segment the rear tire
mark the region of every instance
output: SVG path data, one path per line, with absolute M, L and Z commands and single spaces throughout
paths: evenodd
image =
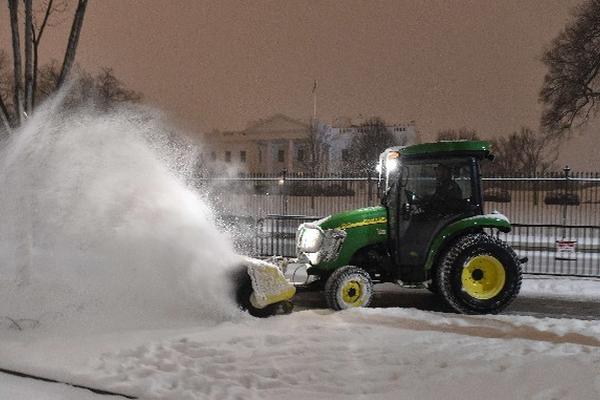
M 521 265 L 514 251 L 505 242 L 484 233 L 469 234 L 457 240 L 443 257 L 436 272 L 440 294 L 453 309 L 461 313 L 470 314 L 476 314 L 499 313 L 509 305 L 519 293 L 522 279 Z
M 335 310 L 340 310 L 357 307 L 367 307 L 372 299 L 373 291 L 373 283 L 368 273 L 361 268 L 354 266 L 346 266 L 340 268 L 333 272 L 327 280 L 325 286 L 325 295 L 328 306 Z

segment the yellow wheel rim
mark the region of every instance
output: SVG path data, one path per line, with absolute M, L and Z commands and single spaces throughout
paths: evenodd
M 354 280 L 349 281 L 345 282 L 342 288 L 342 298 L 345 303 L 352 307 L 358 307 L 362 305 L 363 301 L 363 288 L 361 282 Z
M 490 299 L 498 295 L 505 285 L 506 277 L 505 269 L 500 261 L 495 257 L 488 255 L 479 255 L 469 259 L 464 265 L 461 277 L 462 285 L 463 290 L 470 296 L 479 300 L 485 300 Z

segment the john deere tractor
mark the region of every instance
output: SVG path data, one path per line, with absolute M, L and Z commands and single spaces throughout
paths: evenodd
M 314 222 L 302 224 L 297 231 L 297 259 L 251 264 L 238 292 L 238 302 L 253 315 L 267 316 L 273 313 L 281 302 L 288 302 L 296 290 L 322 290 L 329 307 L 335 310 L 368 306 L 372 298 L 374 284 L 391 282 L 410 287 L 425 287 L 438 294 L 454 310 L 466 314 L 498 313 L 510 304 L 520 290 L 522 276 L 520 260 L 512 249 L 494 235 L 495 230 L 506 232 L 511 231 L 511 224 L 505 216 L 499 213 L 484 214 L 479 163 L 492 158 L 489 143 L 484 141 L 449 141 L 390 148 L 383 152 L 379 161 L 381 206 L 357 209 L 332 215 Z

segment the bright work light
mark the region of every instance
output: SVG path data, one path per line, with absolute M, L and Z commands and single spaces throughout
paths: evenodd
M 306 228 L 302 231 L 299 246 L 299 250 L 310 253 L 316 252 L 320 249 L 323 237 L 321 230 L 316 228 Z
M 386 170 L 388 173 L 393 171 L 397 169 L 399 165 L 399 153 L 395 151 L 392 151 L 387 155 L 386 160 Z

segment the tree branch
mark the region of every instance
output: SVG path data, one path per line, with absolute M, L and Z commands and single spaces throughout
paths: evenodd
M 6 134 L 10 134 L 11 132 L 10 120 L 8 110 L 2 98 L 2 96 L 0 93 L 0 131 L 3 130 Z
M 43 34 L 48 21 L 49 17 L 52 12 L 52 10 L 53 0 L 49 0 L 45 13 L 44 18 L 40 27 L 37 34 L 37 40 L 34 40 L 34 43 L 39 44 L 39 40 L 40 41 Z
M 29 115 L 31 115 L 33 108 L 33 79 L 34 72 L 33 37 L 32 0 L 24 0 L 25 7 L 25 112 Z
M 69 74 L 74 61 L 79 38 L 82 27 L 88 0 L 79 0 L 72 25 L 68 43 L 64 58 L 60 76 L 57 84 L 57 88 L 63 85 Z

